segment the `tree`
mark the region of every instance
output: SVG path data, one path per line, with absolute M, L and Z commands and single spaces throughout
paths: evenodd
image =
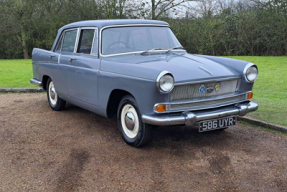
M 5 13 L 2 15 L 2 19 L 6 22 L 2 23 L 5 27 L 6 29 L 10 29 L 10 35 L 16 35 L 18 42 L 21 46 L 23 51 L 23 55 L 24 59 L 28 59 L 28 51 L 27 42 L 29 39 L 29 34 L 27 34 L 31 31 L 32 19 L 33 14 L 34 14 L 38 4 L 36 0 L 14 0 L 8 1 L 2 0 L 1 5 Z
M 161 16 L 171 10 L 175 12 L 179 5 L 180 6 L 185 6 L 183 5 L 185 2 L 194 1 L 196 0 L 145 0 L 142 2 L 142 6 L 148 8 L 148 14 L 149 16 L 151 13 L 151 18 L 154 20 L 158 19 Z M 150 13 L 149 11 L 150 9 L 151 11 Z

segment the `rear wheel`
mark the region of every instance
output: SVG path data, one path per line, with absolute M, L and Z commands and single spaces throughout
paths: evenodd
M 119 130 L 121 134 L 122 137 L 126 143 L 134 147 L 140 147 L 145 145 L 151 138 L 151 132 L 152 126 L 147 124 L 143 123 L 141 118 L 141 114 L 138 108 L 136 101 L 132 96 L 128 95 L 123 98 L 120 103 L 118 108 L 117 115 L 117 119 Z
M 64 109 L 66 104 L 66 101 L 65 101 L 59 97 L 57 93 L 55 88 L 54 83 L 50 77 L 47 82 L 47 96 L 49 103 L 50 107 L 54 110 L 56 111 L 60 111 Z

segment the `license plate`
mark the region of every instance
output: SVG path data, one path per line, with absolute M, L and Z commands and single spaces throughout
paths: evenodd
M 236 116 L 228 116 L 230 117 L 225 117 L 223 118 L 210 120 L 202 121 L 199 122 L 200 127 L 199 128 L 199 132 L 211 131 L 213 130 L 225 128 L 230 126 L 234 126 L 236 123 Z

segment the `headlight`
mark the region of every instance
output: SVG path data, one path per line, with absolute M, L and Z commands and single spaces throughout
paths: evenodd
M 167 93 L 171 91 L 172 91 L 172 90 L 174 86 L 174 79 L 172 75 L 168 71 L 164 71 L 160 73 L 157 79 L 157 85 L 158 89 L 162 92 Z
M 258 75 L 258 70 L 256 65 L 250 63 L 250 64 L 247 65 L 244 70 L 244 73 L 246 81 L 251 82 L 253 82 L 257 79 Z

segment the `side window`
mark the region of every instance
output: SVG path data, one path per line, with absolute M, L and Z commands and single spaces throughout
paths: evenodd
M 60 51 L 65 52 L 74 52 L 75 45 L 77 34 L 77 29 L 74 30 L 66 31 L 64 37 L 63 41 L 62 50 Z
M 61 35 L 60 40 L 59 39 L 57 47 L 55 51 L 58 52 L 60 52 L 62 47 L 63 40 L 63 36 L 65 35 Z
M 95 30 L 93 29 L 85 29 L 81 30 L 81 32 L 79 41 L 79 45 L 77 50 L 77 54 L 78 53 L 90 54 L 92 50 L 94 37 L 95 35 Z

